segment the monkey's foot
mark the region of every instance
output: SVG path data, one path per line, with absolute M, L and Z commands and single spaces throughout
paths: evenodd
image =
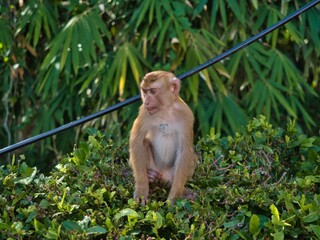
M 196 197 L 197 194 L 195 192 L 188 188 L 185 188 L 184 192 L 183 193 L 183 198 L 184 198 L 191 201 L 195 201 Z
M 135 201 L 140 203 L 141 205 L 145 206 L 148 201 L 148 191 L 139 191 L 135 190 L 134 195 L 133 197 Z

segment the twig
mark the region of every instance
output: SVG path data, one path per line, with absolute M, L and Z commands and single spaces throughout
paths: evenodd
M 221 158 L 225 158 L 224 157 L 223 155 L 220 155 L 218 159 L 217 157 L 217 159 L 213 161 L 213 164 L 218 171 L 223 171 L 227 170 L 231 168 L 236 164 L 234 163 L 233 163 L 226 167 L 222 168 L 220 168 L 217 164 L 217 163 Z
M 280 184 L 281 181 L 282 183 L 283 178 L 286 176 L 287 172 L 284 172 L 280 178 L 277 182 L 272 184 L 272 185 L 276 185 Z

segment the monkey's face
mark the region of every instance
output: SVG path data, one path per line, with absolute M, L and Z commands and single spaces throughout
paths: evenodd
M 154 82 L 156 83 L 148 84 L 148 86 L 142 86 L 141 89 L 141 94 L 144 106 L 148 113 L 148 114 L 152 116 L 158 112 L 161 105 L 160 93 L 161 91 L 161 84 Z

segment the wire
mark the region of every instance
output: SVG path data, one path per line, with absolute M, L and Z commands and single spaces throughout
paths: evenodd
M 320 0 L 314 0 L 278 22 L 245 41 L 225 52 L 219 55 L 196 67 L 185 73 L 176 77 L 182 80 L 193 75 L 210 66 L 222 60 L 232 54 L 249 45 L 255 41 L 261 38 L 274 30 L 282 26 L 293 19 L 316 5 L 320 3 Z M 40 134 L 17 143 L 6 147 L 0 150 L 0 155 L 4 154 L 25 146 L 29 145 L 33 143 L 57 134 L 66 130 L 82 124 L 104 115 L 112 112 L 130 104 L 136 102 L 141 99 L 140 95 L 137 95 L 98 112 L 69 123 L 61 126 L 57 128 L 44 133 Z

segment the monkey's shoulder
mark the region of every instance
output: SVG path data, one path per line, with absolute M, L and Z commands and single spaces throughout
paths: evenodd
M 193 114 L 190 108 L 186 102 L 182 99 L 179 97 L 175 103 L 174 102 L 173 106 L 177 111 L 181 111 L 186 112 L 189 114 L 193 115 Z

